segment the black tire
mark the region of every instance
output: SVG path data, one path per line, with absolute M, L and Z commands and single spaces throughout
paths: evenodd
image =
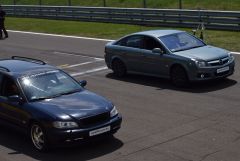
M 40 124 L 34 122 L 34 123 L 31 124 L 30 129 L 30 135 L 32 143 L 36 150 L 37 150 L 41 152 L 45 152 L 49 149 L 46 137 L 45 131 Z
M 116 75 L 118 77 L 124 77 L 126 74 L 127 70 L 125 65 L 122 61 L 117 59 L 118 60 L 114 60 L 112 63 L 112 68 L 114 75 Z
M 178 87 L 185 87 L 187 86 L 189 81 L 188 82 L 188 77 L 186 72 L 184 68 L 179 65 L 175 66 L 174 66 L 171 71 L 171 80 L 174 85 Z

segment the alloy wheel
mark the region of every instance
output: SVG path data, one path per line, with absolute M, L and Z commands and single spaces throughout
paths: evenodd
M 115 60 L 114 62 L 113 60 L 112 68 L 114 73 L 117 77 L 121 77 L 125 76 L 126 72 L 127 71 L 125 66 L 123 62 L 119 60 Z
M 188 81 L 188 78 L 186 72 L 184 68 L 180 66 L 177 66 L 173 68 L 171 72 L 171 78 L 172 82 L 175 86 L 182 87 L 186 86 Z
M 45 148 L 45 143 L 46 145 L 44 133 L 42 128 L 38 125 L 37 124 L 33 124 L 31 127 L 31 136 L 32 142 L 36 149 L 41 151 L 42 150 Z

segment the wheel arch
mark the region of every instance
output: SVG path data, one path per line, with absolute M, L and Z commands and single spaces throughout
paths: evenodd
M 112 69 L 112 63 L 117 60 L 118 60 L 124 63 L 124 64 L 127 69 L 126 61 L 125 63 L 124 59 L 119 56 L 113 56 L 110 63 Z
M 175 63 L 171 65 L 169 69 L 169 77 L 171 77 L 171 73 L 174 68 L 176 67 L 180 67 L 184 69 L 187 76 L 189 79 L 188 71 L 186 66 L 180 63 Z
M 29 119 L 29 120 L 27 124 L 28 129 L 30 129 L 32 124 L 35 123 L 37 123 L 41 125 L 40 122 L 36 119 L 33 118 Z

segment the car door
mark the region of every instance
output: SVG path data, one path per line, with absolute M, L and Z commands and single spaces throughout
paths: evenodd
M 171 61 L 171 58 L 170 54 L 167 53 L 165 49 L 161 44 L 161 43 L 154 38 L 149 36 L 145 36 L 144 39 L 144 48 L 142 51 L 143 54 L 142 61 L 144 64 L 144 72 L 150 74 L 159 75 L 157 76 L 167 77 L 169 73 L 169 65 Z M 159 48 L 164 52 L 162 53 L 154 53 L 152 49 Z
M 142 66 L 142 59 L 143 55 L 142 53 L 144 36 L 140 35 L 133 35 L 128 37 L 127 37 L 120 41 L 118 45 L 119 45 L 118 50 L 118 51 L 126 64 L 128 71 L 142 72 L 143 67 Z
M 22 104 L 18 102 L 13 102 L 9 100 L 9 96 L 17 95 L 21 97 L 22 97 L 22 95 L 16 82 L 12 79 L 7 76 L 4 76 L 3 74 L 1 83 L 0 100 L 0 117 L 9 122 L 19 126 L 26 126 L 27 121 L 30 116 L 24 109 L 23 104 Z
M 1 119 L 5 119 L 4 110 L 4 108 L 2 108 L 2 102 L 7 101 L 4 99 L 7 99 L 1 96 L 3 83 L 2 84 L 3 80 L 3 75 L 4 74 L 0 73 L 0 117 Z

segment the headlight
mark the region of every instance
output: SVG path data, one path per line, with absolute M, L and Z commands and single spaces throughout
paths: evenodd
M 198 67 L 202 68 L 200 67 L 206 67 L 207 66 L 206 62 L 200 61 L 195 62 L 197 63 Z
M 198 68 L 199 67 L 200 68 L 208 66 L 206 65 L 208 64 L 204 61 L 193 59 L 190 60 L 194 61 Z
M 55 121 L 57 122 L 53 122 L 53 126 L 56 128 L 61 129 L 73 128 L 78 127 L 78 124 L 75 122 L 67 122 Z
M 230 53 L 228 53 L 229 61 L 229 62 L 233 60 L 234 60 L 234 58 L 232 54 Z
M 110 116 L 113 117 L 117 115 L 118 113 L 118 111 L 115 106 L 114 106 L 110 113 Z

